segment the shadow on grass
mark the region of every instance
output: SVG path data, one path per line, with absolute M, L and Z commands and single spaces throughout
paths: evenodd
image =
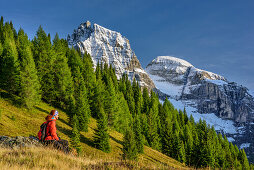
M 37 106 L 34 106 L 34 108 L 42 112 L 44 112 L 48 114 L 49 114 L 49 111 L 48 111 Z
M 21 98 L 15 95 L 9 93 L 0 89 L 0 97 L 6 100 L 11 102 L 13 105 L 17 107 L 21 107 L 22 103 Z
M 112 140 L 122 145 L 123 145 L 123 142 L 117 139 L 110 135 L 109 135 Z
M 80 135 L 80 142 L 84 143 L 90 146 L 95 148 L 95 146 L 92 140 L 88 138 L 81 134 Z M 72 132 L 73 131 L 59 126 L 57 124 L 57 129 L 64 134 L 71 138 Z
M 64 134 L 70 137 L 71 139 L 71 134 L 72 134 L 71 130 L 61 127 L 57 125 L 56 124 L 57 130 L 58 130 Z
M 92 147 L 96 148 L 92 140 L 88 138 L 81 134 L 80 136 L 80 140 L 81 142 L 86 144 L 90 146 L 91 147 Z
M 70 126 L 70 123 L 64 120 L 59 117 L 59 119 L 58 120 L 65 124 Z

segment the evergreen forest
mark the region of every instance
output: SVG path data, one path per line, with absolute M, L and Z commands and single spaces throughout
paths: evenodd
M 194 117 L 188 117 L 185 109 L 177 111 L 167 98 L 162 104 L 156 93 L 145 88 L 141 88 L 136 80 L 130 81 L 125 73 L 120 79 L 117 79 L 114 68 L 110 65 L 99 62 L 94 66 L 90 55 L 86 53 L 82 55 L 79 51 L 73 48 L 69 48 L 66 40 L 59 38 L 58 33 L 51 39 L 51 35 L 46 33 L 40 25 L 34 38 L 30 41 L 23 29 L 15 30 L 12 22 L 5 22 L 1 16 L 0 25 L 0 89 L 7 91 L 9 93 L 20 97 L 19 105 L 28 109 L 34 107 L 38 101 L 42 101 L 67 112 L 69 117 L 69 123 L 73 128 L 71 146 L 75 148 L 78 153 L 83 151 L 80 145 L 80 131 L 86 132 L 88 129 L 88 124 L 91 117 L 97 119 L 97 127 L 94 132 L 93 142 L 95 147 L 107 153 L 111 152 L 108 130 L 113 129 L 124 134 L 123 148 L 122 151 L 123 159 L 132 160 L 137 160 L 140 154 L 144 152 L 144 144 L 175 159 L 189 166 L 197 168 L 204 167 L 231 169 L 251 169 L 244 150 L 239 148 L 228 141 L 226 137 L 216 133 L 215 129 L 207 125 L 205 121 L 194 122 Z

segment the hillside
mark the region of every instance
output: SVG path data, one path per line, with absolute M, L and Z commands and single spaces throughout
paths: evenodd
M 110 143 L 112 147 L 112 152 L 107 154 L 93 147 L 92 141 L 93 131 L 96 127 L 96 123 L 95 119 L 90 119 L 89 128 L 88 132 L 81 132 L 81 141 L 83 152 L 79 158 L 68 155 L 52 150 L 41 148 L 31 148 L 20 150 L 0 149 L 0 167 L 4 169 L 10 166 L 11 169 L 28 168 L 67 169 L 72 168 L 80 169 L 86 167 L 97 167 L 128 168 L 132 167 L 143 168 L 162 168 L 167 169 L 174 168 L 189 169 L 177 161 L 161 153 L 145 146 L 144 150 L 144 154 L 141 154 L 137 163 L 126 163 L 122 162 L 121 152 L 122 144 L 122 134 L 110 129 Z M 53 107 L 47 104 L 42 102 L 31 110 L 27 110 L 23 108 L 16 107 L 13 101 L 8 94 L 1 90 L 0 107 L 0 136 L 36 136 L 40 125 L 44 120 L 49 111 L 53 109 Z M 68 119 L 67 114 L 58 109 L 60 112 L 60 118 L 57 122 L 58 135 L 63 139 L 70 141 L 71 128 L 68 124 Z M 51 155 L 49 159 L 47 155 Z

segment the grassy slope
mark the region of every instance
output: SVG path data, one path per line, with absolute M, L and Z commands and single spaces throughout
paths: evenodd
M 27 110 L 23 108 L 15 107 L 12 102 L 7 99 L 0 98 L 0 135 L 13 136 L 36 136 L 40 125 L 44 122 L 45 118 L 50 110 L 56 109 L 42 102 L 31 110 Z M 101 151 L 93 147 L 92 140 L 93 130 L 96 126 L 96 121 L 92 118 L 89 125 L 89 132 L 81 132 L 81 138 L 83 153 L 81 157 L 74 161 L 73 158 L 67 158 L 70 159 L 69 165 L 65 167 L 71 166 L 73 161 L 79 162 L 90 160 L 87 162 L 96 162 L 96 164 L 103 164 L 107 163 L 112 164 L 121 163 L 121 153 L 122 144 L 121 146 L 123 135 L 113 130 L 110 130 L 110 135 L 111 137 L 110 142 L 112 151 L 108 154 Z M 140 168 L 144 167 L 155 168 L 170 168 L 185 169 L 186 167 L 177 161 L 163 154 L 148 147 L 145 147 L 145 151 L 144 154 L 140 155 L 138 163 L 133 163 Z M 65 113 L 58 109 L 60 113 L 60 118 L 57 122 L 58 135 L 63 139 L 70 141 L 69 137 L 71 132 L 71 128 L 68 124 L 68 118 Z M 16 151 L 6 150 L 1 149 L 0 153 L 0 157 L 8 152 L 15 155 Z M 24 166 L 27 164 L 22 164 L 9 161 L 14 167 L 22 165 Z M 29 152 L 24 155 L 31 153 L 32 155 L 36 155 L 36 149 L 26 151 Z M 62 160 L 68 159 L 59 153 L 58 158 Z M 51 168 L 63 169 L 57 165 L 58 164 Z M 3 165 L 5 160 L 0 160 L 0 165 Z M 84 165 L 81 162 L 79 167 L 77 166 L 78 169 Z M 26 165 L 29 167 L 32 165 Z

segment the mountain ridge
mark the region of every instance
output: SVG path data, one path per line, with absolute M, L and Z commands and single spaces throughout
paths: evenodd
M 127 74 L 130 80 L 136 79 L 140 85 L 151 89 L 156 88 L 147 73 L 145 72 L 133 50 L 132 50 L 128 39 L 123 36 L 118 32 L 110 30 L 99 25 L 95 23 L 93 25 L 88 21 L 79 25 L 78 29 L 75 29 L 72 35 L 67 37 L 69 47 L 73 47 L 80 50 L 83 55 L 86 52 L 92 56 L 92 60 L 95 67 L 97 64 L 97 62 L 101 62 L 105 63 L 110 64 L 115 68 L 117 77 L 119 80 L 123 73 Z

